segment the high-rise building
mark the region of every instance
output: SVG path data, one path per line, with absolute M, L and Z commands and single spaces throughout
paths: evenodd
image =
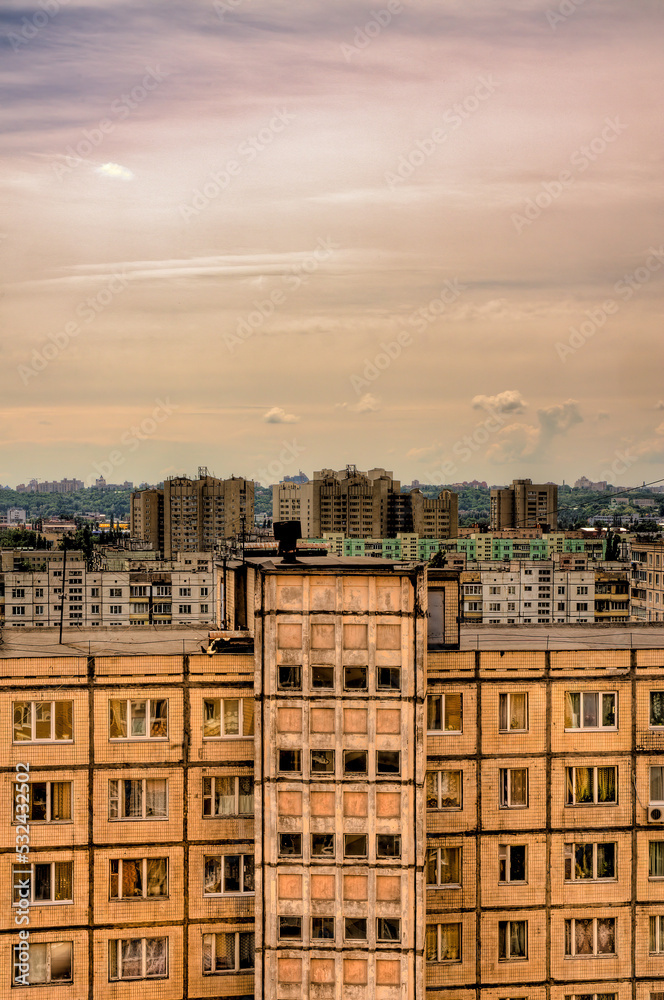
M 178 552 L 212 551 L 225 540 L 238 537 L 254 528 L 254 482 L 242 478 L 218 479 L 209 475 L 206 469 L 200 468 L 197 481 L 183 476 L 166 479 L 163 488 L 142 490 L 131 494 L 131 536 L 142 540 L 163 552 L 165 559 L 171 559 Z
M 490 530 L 497 530 L 505 528 L 523 528 L 547 525 L 554 530 L 557 526 L 557 486 L 553 484 L 533 484 L 530 479 L 513 480 L 512 486 L 503 488 L 492 488 L 490 499 Z

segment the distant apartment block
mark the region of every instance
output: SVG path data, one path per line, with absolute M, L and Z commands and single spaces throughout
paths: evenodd
M 500 489 L 492 488 L 490 498 L 490 529 L 525 527 L 535 527 L 539 525 L 548 525 L 554 529 L 557 525 L 557 486 L 553 484 L 533 484 L 530 479 L 514 480 L 511 486 Z
M 651 621 L 664 621 L 664 541 L 633 541 L 630 547 L 631 573 L 631 613 L 634 620 Z
M 602 492 L 607 490 L 608 485 L 607 481 L 600 481 L 594 482 L 583 476 L 575 481 L 573 489 L 584 489 L 597 492 Z
M 226 540 L 235 538 L 252 529 L 254 521 L 254 483 L 243 478 L 217 479 L 207 474 L 207 470 L 200 468 L 198 480 L 175 476 L 165 481 L 163 488 L 151 488 L 134 492 L 131 498 L 131 516 L 130 529 L 131 537 L 142 540 L 162 552 L 167 560 L 179 552 L 213 551 Z

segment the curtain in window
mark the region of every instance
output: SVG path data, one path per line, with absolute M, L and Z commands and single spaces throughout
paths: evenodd
M 526 727 L 526 697 L 525 693 L 520 693 L 516 694 L 512 694 L 510 700 L 510 724 L 509 728 L 513 730 L 524 730 Z
M 577 844 L 575 847 L 575 879 L 593 879 L 593 844 Z
M 163 817 L 167 817 L 167 779 L 146 779 L 146 816 Z
M 72 701 L 59 701 L 55 703 L 55 739 L 71 740 L 73 736 L 73 727 L 72 723 L 73 705 Z
M 254 968 L 255 962 L 255 937 L 254 933 L 239 933 L 239 969 L 246 969 Z
M 167 976 L 167 940 L 164 936 L 162 938 L 146 939 L 146 959 L 145 976 Z
M 459 876 L 460 858 L 460 849 L 456 848 L 441 848 L 441 884 L 458 884 L 460 880 Z
M 599 954 L 615 954 L 615 918 L 597 920 L 597 945 Z
M 142 817 L 142 780 L 129 780 L 124 781 L 125 789 L 125 817 Z
M 460 924 L 441 924 L 441 961 L 460 961 Z
M 462 696 L 459 694 L 448 694 L 445 698 L 445 731 L 460 731 L 462 727 L 461 725 L 462 717 Z
M 122 979 L 133 978 L 138 978 L 142 976 L 142 943 L 141 939 L 130 939 L 121 941 L 122 975 Z
M 47 983 L 47 944 L 36 944 L 30 943 L 29 954 L 29 966 L 28 981 L 30 984 Z
M 167 882 L 167 858 L 149 858 L 147 861 L 147 896 L 166 896 L 168 891 Z
M 661 918 L 655 916 L 651 916 L 649 920 L 649 938 L 650 942 L 649 947 L 650 953 L 657 953 L 657 921 L 661 919 Z
M 598 694 L 594 692 L 585 692 L 583 695 L 583 724 L 584 728 L 597 728 L 598 724 Z
M 38 702 L 35 706 L 35 738 L 39 740 L 50 740 L 52 736 L 51 727 L 52 718 L 50 702 Z
M 440 774 L 441 798 L 441 808 L 459 807 L 461 804 L 461 778 L 462 772 L 458 771 L 442 771 Z
M 527 804 L 527 769 L 513 769 L 511 772 L 511 805 L 515 806 Z
M 253 778 L 249 777 L 239 777 L 239 814 L 253 814 L 254 810 L 254 785 Z
M 71 819 L 71 782 L 53 782 L 51 785 L 51 820 L 66 820 Z
M 615 877 L 615 846 L 613 843 L 597 844 L 597 878 L 611 878 Z
M 580 728 L 580 693 L 566 692 L 565 697 L 565 729 Z
M 141 897 L 143 892 L 142 861 L 135 859 L 124 859 L 122 865 L 122 896 L 126 898 Z
M 664 841 L 651 841 L 649 847 L 649 875 L 652 877 L 664 877 Z
M 593 944 L 594 932 L 592 919 L 576 919 L 574 926 L 574 937 L 575 949 L 574 953 L 577 955 L 588 955 L 593 954 L 594 949 Z
M 239 735 L 239 701 L 236 699 L 226 699 L 223 701 L 224 723 L 224 735 Z
M 51 973 L 50 978 L 51 982 L 64 981 L 68 981 L 72 979 L 72 946 L 70 942 L 59 942 L 50 944 L 50 959 Z M 32 954 L 34 945 L 30 945 L 30 964 L 32 964 Z
M 650 802 L 660 802 L 664 801 L 664 768 L 661 766 L 650 766 Z
M 155 700 L 151 702 L 151 712 L 150 733 L 151 737 L 166 737 L 168 726 L 168 700 Z
M 588 767 L 576 767 L 575 772 L 576 781 L 575 796 L 576 803 L 590 803 L 594 801 L 593 790 L 593 769 Z
M 425 949 L 425 960 L 428 962 L 433 962 L 437 961 L 437 925 L 433 924 L 426 924 Z
M 215 935 L 215 971 L 235 970 L 235 933 L 220 933 Z
M 217 737 L 221 735 L 221 703 L 219 699 L 206 699 L 204 702 L 204 720 L 203 733 L 204 737 Z
M 204 891 L 207 894 L 216 894 L 221 893 L 222 889 L 221 883 L 222 875 L 222 859 L 218 856 L 205 856 Z
M 203 935 L 203 972 L 208 973 L 213 971 L 213 958 L 216 935 Z
M 109 703 L 109 726 L 110 738 L 126 738 L 127 734 L 126 705 L 126 701 L 111 700 Z
M 598 802 L 612 802 L 616 801 L 615 773 L 616 771 L 615 767 L 598 767 Z
M 72 900 L 73 896 L 72 882 L 73 868 L 73 862 L 55 862 L 55 875 L 54 879 L 55 885 L 55 893 L 54 897 L 56 901 L 65 900 Z
M 254 855 L 244 855 L 243 889 L 245 892 L 250 891 L 254 891 Z
M 31 721 L 31 703 L 18 702 L 14 704 L 14 742 L 25 741 L 30 741 L 32 738 Z
M 44 864 L 34 864 L 34 901 L 51 901 L 51 863 Z
M 247 736 L 254 735 L 254 700 L 250 698 L 245 698 L 243 701 L 243 735 Z
M 131 716 L 131 736 L 146 736 L 147 732 L 146 727 L 146 702 L 142 700 L 132 700 L 130 704 Z
M 442 715 L 441 706 L 442 698 L 439 696 L 433 696 L 429 695 L 427 699 L 427 729 L 431 731 L 442 729 Z
M 238 892 L 241 890 L 240 879 L 240 855 L 228 855 L 224 857 L 224 873 L 223 892 Z
M 522 957 L 526 957 L 526 921 L 511 921 L 510 928 L 510 956 L 513 958 Z
M 109 818 L 119 818 L 119 784 L 118 780 L 109 780 Z
M 231 777 L 217 777 L 215 780 L 215 802 L 217 815 L 233 815 L 235 812 L 235 778 Z
M 428 849 L 426 855 L 426 885 L 438 885 L 438 867 L 437 863 L 438 855 L 437 849 Z
M 655 726 L 664 726 L 664 691 L 652 691 L 650 694 L 650 725 Z
M 437 779 L 437 772 L 428 771 L 426 774 L 426 808 L 433 809 L 438 808 Z
M 614 694 L 604 694 L 602 697 L 602 725 L 606 727 L 611 727 L 615 726 L 615 704 L 616 698 Z

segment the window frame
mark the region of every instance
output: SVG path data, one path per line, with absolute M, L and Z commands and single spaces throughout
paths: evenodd
M 567 959 L 594 959 L 606 956 L 608 958 L 616 957 L 619 953 L 615 950 L 616 942 L 616 926 L 617 922 L 615 917 L 595 917 L 575 918 L 565 918 L 565 925 L 564 944 L 565 950 L 564 957 Z M 593 951 L 588 954 L 582 953 L 576 954 L 576 940 L 575 927 L 577 920 L 592 920 L 593 926 Z M 613 930 L 614 948 L 614 952 L 598 952 L 598 931 L 599 923 L 603 921 L 611 921 L 614 925 Z M 568 941 L 571 946 L 572 950 L 567 952 Z
M 660 689 L 649 690 L 649 729 L 656 730 L 654 731 L 664 730 L 664 690 Z M 661 716 L 662 720 L 660 723 L 653 723 L 653 695 L 659 696 L 662 704 L 662 712 Z
M 202 799 L 202 818 L 206 820 L 211 819 L 223 819 L 234 817 L 253 816 L 255 811 L 254 805 L 250 812 L 240 812 L 240 799 L 249 797 L 240 795 L 240 782 L 244 780 L 251 782 L 252 793 L 251 798 L 254 803 L 255 788 L 253 775 L 202 775 L 201 795 Z M 217 801 L 216 786 L 217 781 L 233 779 L 234 785 L 234 794 L 235 810 L 230 813 L 215 812 L 214 808 Z M 205 808 L 206 801 L 210 801 L 211 811 L 206 813 Z M 210 782 L 210 792 L 206 793 L 206 782 Z
M 529 807 L 529 768 L 517 767 L 507 767 L 503 768 L 499 768 L 499 808 L 504 809 L 524 809 Z M 516 804 L 512 802 L 512 774 L 518 771 L 525 772 L 525 802 Z
M 69 905 L 73 904 L 74 863 L 72 859 L 64 862 L 54 860 L 49 862 L 15 862 L 12 866 L 12 906 L 17 907 L 21 905 L 21 898 L 14 900 L 14 892 L 21 887 L 17 884 L 17 880 L 24 881 L 28 876 L 30 880 L 30 897 L 28 901 L 30 907 Z M 70 866 L 70 881 L 71 897 L 66 899 L 55 899 L 56 875 L 56 868 L 58 864 Z M 35 869 L 38 865 L 43 867 L 50 866 L 49 878 L 50 882 L 50 899 L 41 899 L 35 900 Z M 30 867 L 29 875 L 25 870 Z
M 498 922 L 498 962 L 517 961 L 527 961 L 529 956 L 529 947 L 528 920 L 507 920 Z M 524 938 L 525 946 L 523 955 L 512 955 L 510 946 L 512 937 L 511 928 L 514 923 L 524 924 Z M 505 954 L 501 956 L 501 926 L 505 927 L 504 935 L 505 947 Z
M 425 794 L 427 798 L 426 808 L 430 810 L 443 811 L 463 811 L 463 777 L 464 773 L 463 769 L 453 769 L 445 768 L 438 770 L 431 770 L 426 772 L 427 777 L 430 774 L 436 775 L 435 784 L 435 790 L 438 805 L 434 806 L 428 805 L 429 794 L 427 790 L 427 780 L 425 775 Z M 459 805 L 445 806 L 440 804 L 442 800 L 442 774 L 459 774 Z
M 528 844 L 504 844 L 498 843 L 499 870 L 498 885 L 523 885 L 528 884 Z M 525 878 L 521 879 L 511 878 L 512 852 L 513 848 L 522 848 L 524 852 L 524 859 L 523 864 Z M 501 867 L 504 863 L 505 878 L 501 878 Z
M 527 691 L 518 691 L 513 692 L 499 692 L 498 725 L 499 733 L 509 734 L 512 733 L 524 733 L 529 731 L 529 700 Z M 513 696 L 524 697 L 524 716 L 525 726 L 521 728 L 515 728 L 510 725 L 511 717 L 511 704 Z M 505 705 L 504 715 L 505 715 L 506 726 L 502 725 L 503 715 L 503 705 Z
M 215 898 L 255 896 L 255 858 L 254 854 L 245 853 L 229 854 L 205 854 L 203 858 L 203 899 Z M 212 858 L 220 860 L 221 875 L 220 879 L 222 888 L 221 892 L 206 892 L 205 883 L 205 872 L 207 861 Z M 227 858 L 238 858 L 239 882 L 241 886 L 240 890 L 224 891 L 223 886 L 226 879 L 226 872 Z M 254 889 L 244 889 L 245 878 L 247 871 L 247 867 L 251 867 Z M 247 866 L 246 858 L 251 858 L 251 865 Z
M 252 732 L 245 732 L 245 720 L 244 705 L 245 701 L 255 702 L 254 698 L 245 698 L 241 696 L 235 697 L 222 697 L 204 698 L 202 704 L 203 720 L 202 741 L 225 740 L 232 740 L 253 738 L 255 734 L 255 709 L 251 716 L 251 726 Z M 219 735 L 205 735 L 205 722 L 206 704 L 219 702 Z M 232 701 L 238 702 L 238 733 L 227 734 L 223 731 L 225 726 L 225 718 L 224 703 Z
M 202 972 L 203 976 L 241 974 L 246 970 L 255 969 L 255 931 L 236 931 L 234 932 L 217 932 L 208 934 L 202 933 L 202 955 L 203 965 Z M 232 969 L 227 968 L 217 969 L 213 967 L 216 957 L 216 939 L 220 936 L 234 938 L 234 965 Z M 240 937 L 254 938 L 251 949 L 254 960 L 251 966 L 245 966 L 240 963 Z M 206 951 L 206 939 L 211 943 L 210 955 L 211 969 L 205 969 Z
M 427 734 L 436 735 L 440 735 L 463 734 L 463 691 L 455 692 L 449 692 L 441 692 L 427 695 L 427 701 L 426 708 L 427 716 L 426 720 L 427 730 Z M 447 699 L 450 697 L 459 697 L 459 724 L 460 728 L 457 729 L 445 728 L 445 720 L 447 716 Z M 429 705 L 434 701 L 440 701 L 440 712 L 441 728 L 437 729 L 433 729 L 429 728 L 429 722 L 431 714 Z
M 57 781 L 46 780 L 46 781 L 29 781 L 30 790 L 27 796 L 28 801 L 27 808 L 23 806 L 24 812 L 24 818 L 17 817 L 17 807 L 20 812 L 20 804 L 17 800 L 19 783 L 12 782 L 12 825 L 19 825 L 27 823 L 41 825 L 46 823 L 65 824 L 72 823 L 73 780 Z M 52 819 L 52 801 L 53 785 L 70 785 L 69 798 L 69 808 L 70 816 L 66 819 Z M 47 819 L 35 819 L 29 814 L 35 802 L 32 790 L 32 785 L 45 785 L 46 815 Z
M 565 690 L 565 720 L 564 731 L 572 733 L 581 732 L 618 732 L 619 707 L 618 690 L 585 690 L 569 691 Z M 584 709 L 583 704 L 586 696 L 594 696 L 598 697 L 597 726 L 584 725 Z M 567 726 L 567 702 L 568 696 L 579 695 L 579 726 Z M 606 726 L 601 723 L 603 716 L 603 701 L 605 697 L 613 697 L 614 701 L 613 710 L 615 720 L 613 725 Z
M 463 851 L 462 846 L 453 844 L 427 849 L 425 855 L 425 883 L 426 889 L 444 889 L 451 888 L 456 889 L 462 887 L 463 877 Z M 458 877 L 457 881 L 442 881 L 443 865 L 443 851 L 448 852 L 456 852 L 457 857 L 456 862 L 456 870 Z M 435 877 L 436 881 L 429 882 L 430 860 L 435 854 Z M 451 869 L 451 864 L 447 866 Z
M 110 938 L 109 943 L 109 982 L 138 981 L 149 979 L 167 979 L 169 975 L 169 938 L 166 934 L 151 938 Z M 141 960 L 142 974 L 138 976 L 122 976 L 122 943 L 126 941 L 140 941 L 142 950 Z M 146 964 L 147 940 L 160 940 L 165 942 L 165 973 L 154 976 L 145 974 Z M 113 960 L 110 954 L 115 950 L 115 966 L 118 971 L 118 975 L 112 976 Z
M 461 921 L 443 921 L 445 922 L 427 923 L 425 927 L 425 964 L 442 964 L 446 965 L 459 964 L 463 961 L 463 925 Z M 458 958 L 441 958 L 442 948 L 443 927 L 457 927 L 458 954 Z M 434 959 L 427 957 L 427 927 L 436 927 L 436 958 Z
M 169 821 L 169 778 L 159 778 L 153 776 L 149 778 L 109 778 L 108 796 L 109 808 L 109 822 L 134 822 Z M 165 798 L 166 806 L 165 815 L 146 815 L 147 803 L 147 781 L 165 781 Z M 142 816 L 128 816 L 120 814 L 126 801 L 126 791 L 124 784 L 128 781 L 142 782 L 141 794 Z M 111 816 L 112 801 L 117 801 L 118 816 Z M 111 795 L 111 783 L 117 783 L 117 795 Z M 120 790 L 120 782 L 124 783 Z
M 619 770 L 617 765 L 571 765 L 565 767 L 566 790 L 565 795 L 565 807 L 609 807 L 617 805 L 619 800 L 618 789 Z M 576 770 L 581 767 L 593 771 L 593 800 L 589 802 L 576 802 Z M 615 773 L 614 780 L 615 796 L 614 800 L 600 801 L 598 797 L 598 776 L 600 767 L 611 767 Z M 570 801 L 570 791 L 573 797 Z
M 46 979 L 37 983 L 30 983 L 29 986 L 44 986 L 48 985 L 73 983 L 74 970 L 73 965 L 73 941 L 48 941 L 31 943 L 29 948 L 46 947 L 46 961 L 45 965 Z M 70 976 L 66 979 L 51 979 L 51 973 L 52 968 L 51 949 L 53 945 L 60 946 L 65 944 L 69 946 L 69 958 Z M 20 948 L 19 944 L 13 944 L 12 978 L 12 988 L 24 986 L 23 982 L 16 982 L 17 973 L 20 978 L 25 974 L 20 971 L 21 964 L 26 964 L 21 956 L 25 954 L 24 950 Z
M 12 745 L 43 744 L 55 743 L 60 744 L 66 743 L 74 744 L 74 699 L 55 699 L 45 700 L 35 699 L 33 700 L 20 700 L 12 702 Z M 71 737 L 65 738 L 58 738 L 55 734 L 56 712 L 55 705 L 71 705 Z M 30 720 L 31 736 L 30 740 L 16 739 L 16 709 L 18 705 L 30 706 Z M 37 705 L 50 705 L 50 718 L 51 736 L 36 738 L 35 734 L 37 725 L 36 710 Z
M 136 698 L 108 698 L 109 724 L 109 742 L 145 742 L 150 741 L 167 742 L 169 738 L 169 698 L 145 698 L 140 697 Z M 111 735 L 112 704 L 121 705 L 124 701 L 126 714 L 124 719 L 127 732 L 126 736 L 115 736 Z M 144 718 L 145 722 L 145 734 L 131 735 L 132 721 L 132 704 L 144 704 L 145 708 Z M 152 736 L 153 725 L 158 721 L 159 717 L 153 715 L 152 705 L 162 702 L 166 704 L 166 715 L 165 719 L 166 733 Z
M 563 843 L 563 875 L 565 884 L 577 884 L 614 882 L 618 881 L 617 870 L 617 841 L 573 841 Z M 593 874 L 591 878 L 575 877 L 576 868 L 575 855 L 578 848 L 592 846 L 593 864 Z M 613 847 L 613 861 L 614 875 L 602 877 L 597 876 L 599 847 L 610 843 Z M 570 877 L 567 876 L 568 859 L 570 863 Z
M 170 898 L 170 871 L 169 858 L 167 854 L 163 857 L 109 858 L 109 902 L 139 902 L 160 901 Z M 142 895 L 122 895 L 123 877 L 123 870 L 125 862 L 136 862 L 141 861 L 141 875 L 143 890 Z M 165 878 L 166 892 L 160 895 L 148 894 L 148 861 L 165 861 L 166 874 Z M 118 895 L 112 895 L 113 865 L 117 865 L 117 877 Z

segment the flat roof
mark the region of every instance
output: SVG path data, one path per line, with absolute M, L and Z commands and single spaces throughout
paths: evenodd
M 283 562 L 282 557 L 276 556 L 254 556 L 247 553 L 246 560 L 247 565 L 258 566 L 262 569 L 269 571 L 303 572 L 308 569 L 338 573 L 339 569 L 360 570 L 369 570 L 377 574 L 384 573 L 390 573 L 394 571 L 411 572 L 427 565 L 424 561 L 401 559 L 392 560 L 367 556 L 345 556 L 328 555 L 324 557 L 305 557 L 298 555 L 295 562 Z M 240 560 L 234 560 L 232 564 L 233 568 L 243 565 Z
M 498 625 L 484 626 L 462 625 L 460 631 L 460 650 L 564 650 L 664 648 L 664 623 L 649 623 L 627 622 L 623 625 L 582 624 L 578 625 Z
M 39 627 L 3 628 L 0 646 L 0 658 L 63 656 L 164 655 L 201 653 L 201 645 L 207 648 L 209 632 L 214 626 L 176 626 L 130 626 L 82 628 L 63 628 L 63 643 L 59 644 L 59 627 Z

